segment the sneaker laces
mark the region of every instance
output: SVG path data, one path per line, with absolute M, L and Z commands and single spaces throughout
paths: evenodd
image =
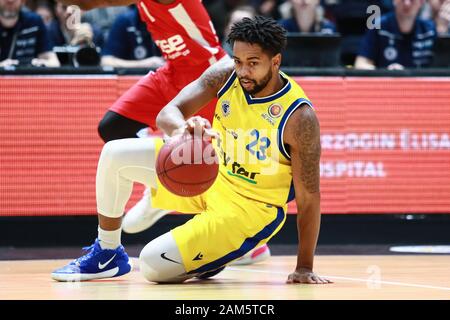
M 95 243 L 91 245 L 86 247 L 82 247 L 82 250 L 85 251 L 89 251 L 93 249 L 95 245 Z
M 92 257 L 92 256 L 96 242 L 97 242 L 97 240 L 91 245 L 86 247 L 82 247 L 82 250 L 87 253 L 75 260 L 72 262 L 78 266 L 80 266 L 81 263 Z

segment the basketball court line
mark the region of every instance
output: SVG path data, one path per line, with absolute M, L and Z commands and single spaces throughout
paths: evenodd
M 392 281 L 377 280 L 346 277 L 336 276 L 320 275 L 326 278 L 335 279 L 345 280 L 359 282 L 363 282 L 371 285 L 372 286 L 378 284 L 383 284 L 400 286 L 409 287 L 424 288 L 442 290 L 446 291 L 450 291 L 450 287 L 444 287 L 425 285 L 409 283 L 398 282 Z M 229 267 L 227 267 L 226 270 L 235 271 L 241 271 L 261 273 L 274 274 L 283 275 L 287 276 L 287 274 L 285 273 L 273 271 L 258 270 Z
M 377 284 L 381 284 L 398 286 L 419 288 L 432 289 L 444 291 L 450 291 L 450 287 L 446 287 L 427 285 L 411 283 L 392 281 L 377 280 L 372 278 L 359 278 L 325 275 L 321 276 L 332 279 L 342 280 L 356 282 L 360 282 L 365 283 L 370 286 L 376 286 Z M 270 271 L 264 270 L 249 269 L 244 267 L 240 267 L 228 266 L 226 270 L 242 272 L 259 273 L 272 274 L 277 275 L 281 275 L 287 277 L 287 273 L 285 272 Z M 139 271 L 139 264 L 133 263 L 133 272 Z M 47 260 L 33 260 L 33 262 L 40 261 L 49 261 Z M 131 257 L 131 259 L 136 259 L 138 258 Z M 3 262 L 9 262 L 7 261 L 0 261 Z

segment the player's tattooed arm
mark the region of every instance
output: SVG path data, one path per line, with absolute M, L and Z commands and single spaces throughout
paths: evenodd
M 215 94 L 221 89 L 231 75 L 234 69 L 234 63 L 231 59 L 226 59 L 220 62 L 213 65 L 205 71 L 202 75 L 200 79 L 200 84 L 207 90 L 214 90 Z
M 217 93 L 224 84 L 231 74 L 233 70 L 234 64 L 233 60 L 226 58 L 211 66 L 196 80 L 192 82 L 180 91 L 178 95 L 164 107 L 158 115 L 156 120 L 157 126 L 167 134 L 171 135 L 183 128 L 187 120 L 199 111 L 204 106 L 217 97 Z
M 329 283 L 330 281 L 319 276 L 313 272 L 314 256 L 320 229 L 320 161 L 321 151 L 319 122 L 313 109 L 306 104 L 304 104 L 294 112 L 289 119 L 286 125 L 283 140 L 285 144 L 289 145 L 291 159 L 292 173 L 295 192 L 295 198 L 297 206 L 297 223 L 299 244 L 298 248 L 297 265 L 295 271 L 289 275 L 288 283 Z
M 303 187 L 310 193 L 315 193 L 320 191 L 320 160 L 321 152 L 319 123 L 317 118 L 313 109 L 305 105 L 298 110 L 298 124 L 295 128 L 293 133 L 298 147 L 296 151 L 298 153 L 300 169 L 299 174 Z
M 320 192 L 320 158 L 321 154 L 320 135 L 320 128 L 318 119 L 313 109 L 306 104 L 302 104 L 290 117 L 285 128 L 284 139 L 285 144 L 289 145 L 294 183 L 298 184 L 298 188 L 310 194 L 312 194 Z

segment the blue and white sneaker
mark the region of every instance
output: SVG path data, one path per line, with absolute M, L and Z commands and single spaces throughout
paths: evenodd
M 131 261 L 129 258 L 122 245 L 113 250 L 109 249 L 102 249 L 98 239 L 96 239 L 94 244 L 89 247 L 82 248 L 89 253 L 88 253 L 79 258 L 74 260 L 67 265 L 54 271 L 51 275 L 52 279 L 65 282 L 74 281 L 84 281 L 98 279 L 117 277 L 129 273 L 132 268 Z

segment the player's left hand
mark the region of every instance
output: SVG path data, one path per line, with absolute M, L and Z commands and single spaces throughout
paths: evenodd
M 333 283 L 332 281 L 325 278 L 319 276 L 311 270 L 309 269 L 304 268 L 300 268 L 295 271 L 288 276 L 287 283 L 289 284 L 296 283 L 317 284 L 324 284 Z

